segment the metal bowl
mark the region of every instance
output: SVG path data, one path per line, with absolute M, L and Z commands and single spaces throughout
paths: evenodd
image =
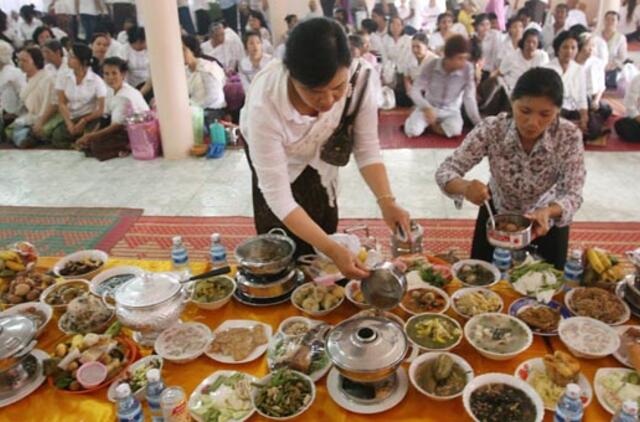
M 238 274 L 237 279 L 237 289 L 247 296 L 252 298 L 265 299 L 269 299 L 283 296 L 293 291 L 297 284 L 298 280 L 298 273 L 294 268 L 291 271 L 287 272 L 285 276 L 278 280 L 270 282 L 258 282 L 254 281 L 242 274 Z
M 528 246 L 532 240 L 532 221 L 524 216 L 515 214 L 499 214 L 495 216 L 496 229 L 494 229 L 490 220 L 488 220 L 486 228 L 488 241 L 492 246 L 505 249 L 516 250 L 522 249 Z M 511 231 L 500 228 L 511 223 L 519 228 L 524 227 L 524 229 Z
M 236 248 L 235 255 L 238 265 L 245 271 L 256 276 L 279 274 L 288 268 L 292 261 L 296 246 L 292 239 L 281 229 L 276 229 L 271 230 L 268 234 L 259 235 L 245 241 Z

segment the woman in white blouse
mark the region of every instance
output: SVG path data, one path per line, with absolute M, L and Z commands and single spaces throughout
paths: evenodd
M 99 124 L 99 119 L 103 116 L 106 93 L 106 86 L 101 78 L 91 70 L 92 52 L 90 48 L 84 44 L 77 43 L 73 45 L 69 55 L 68 64 L 71 71 L 63 74 L 56 80 L 55 86 L 58 98 L 58 109 L 63 118 L 63 122 L 57 125 L 53 130 L 51 137 L 51 144 L 57 148 L 69 148 L 83 135 L 85 131 L 93 129 Z
M 624 102 L 626 114 L 624 118 L 619 119 L 615 124 L 615 129 L 619 137 L 624 140 L 630 142 L 640 142 L 640 73 L 632 81 L 625 94 Z
M 416 34 L 412 37 L 412 59 L 407 64 L 403 72 L 405 88 L 405 92 L 410 93 L 414 81 L 418 79 L 422 71 L 424 65 L 430 60 L 439 57 L 429 49 L 428 45 L 429 43 L 427 35 L 421 32 Z
M 244 43 L 246 52 L 246 56 L 239 62 L 239 73 L 245 94 L 248 90 L 251 82 L 256 74 L 262 69 L 272 60 L 272 56 L 263 52 L 263 40 L 259 33 L 251 31 L 244 34 Z
M 499 53 L 499 48 L 501 40 L 501 34 L 497 31 L 491 28 L 491 22 L 487 14 L 479 14 L 474 17 L 474 23 L 475 33 L 474 37 L 481 46 L 483 63 L 482 80 L 484 80 L 495 74 L 497 70 L 497 57 Z
M 127 155 L 129 150 L 129 142 L 126 127 L 126 118 L 135 113 L 140 113 L 150 110 L 141 93 L 126 82 L 127 63 L 121 59 L 116 57 L 106 58 L 103 64 L 103 71 L 104 79 L 108 87 L 105 105 L 105 114 L 100 123 L 100 129 L 86 133 L 75 142 L 75 147 L 84 152 L 88 156 L 94 157 L 101 161 Z
M 411 37 L 404 33 L 404 25 L 402 21 L 399 17 L 395 16 L 389 20 L 389 32 L 382 37 L 382 80 L 384 85 L 396 91 L 396 98 L 400 97 L 404 98 L 406 93 L 398 92 L 403 89 L 402 76 L 402 71 L 411 57 Z
M 496 64 L 499 68 L 501 63 L 505 58 L 518 51 L 520 42 L 524 33 L 524 26 L 522 20 L 516 17 L 508 20 L 506 25 L 507 29 L 507 35 L 498 47 L 498 55 L 496 58 Z
M 134 27 L 128 31 L 129 42 L 124 49 L 124 57 L 128 64 L 127 82 L 134 87 L 140 90 L 147 101 L 153 97 L 150 71 L 150 67 L 146 42 L 146 36 L 144 28 Z
M 19 14 L 21 18 L 19 22 L 17 27 L 21 40 L 23 44 L 29 42 L 33 40 L 33 35 L 37 28 L 41 27 L 42 23 L 37 17 L 34 5 L 25 5 L 20 8 Z
M 263 14 L 257 11 L 251 10 L 249 13 L 249 17 L 247 23 L 247 29 L 259 33 L 262 39 L 263 46 L 263 50 L 268 54 L 273 54 L 274 49 L 271 40 L 271 35 L 267 27 L 266 21 Z
M 605 80 L 605 62 L 594 54 L 595 44 L 595 36 L 589 32 L 585 32 L 579 35 L 579 50 L 575 61 L 584 68 L 586 79 L 587 93 L 590 110 L 596 113 L 603 122 L 607 120 L 612 114 L 612 109 L 602 98 L 606 89 Z
M 44 69 L 45 61 L 40 48 L 30 47 L 19 52 L 17 58 L 20 69 L 24 72 L 27 78 L 27 83 L 21 91 L 20 96 L 21 101 L 24 105 L 24 111 L 13 123 L 9 128 L 11 135 L 10 137 L 14 145 L 19 148 L 28 148 L 36 145 L 36 139 L 32 135 L 31 130 L 34 124 L 44 124 L 45 114 L 54 93 L 54 79 L 52 74 Z
M 450 12 L 444 12 L 438 16 L 437 25 L 438 30 L 431 35 L 429 39 L 429 46 L 432 51 L 438 54 L 442 54 L 446 40 L 453 35 L 457 33 L 453 31 L 454 19 L 454 15 Z
M 637 41 L 640 37 L 640 7 L 638 7 L 638 0 L 623 0 L 620 9 L 620 14 L 619 31 L 623 33 L 627 38 L 628 41 Z
M 627 38 L 624 34 L 618 31 L 619 15 L 616 11 L 608 11 L 605 15 L 605 21 L 604 28 L 601 34 L 602 38 L 606 41 L 608 49 L 608 62 L 606 65 L 606 81 L 607 87 L 613 89 L 617 88 L 617 83 L 618 75 L 628 58 Z
M 0 134 L 4 131 L 3 129 L 13 122 L 17 116 L 23 110 L 23 105 L 20 97 L 20 93 L 26 84 L 26 77 L 12 62 L 13 48 L 10 44 L 4 41 L 0 41 Z
M 354 254 L 327 235 L 336 231 L 338 222 L 337 199 L 338 170 L 352 151 L 361 173 L 377 200 L 385 222 L 393 231 L 398 224 L 408 231 L 409 214 L 396 204 L 380 154 L 377 124 L 378 120 L 375 94 L 366 86 L 370 85 L 370 69 L 367 65 L 353 66 L 346 36 L 339 23 L 325 18 L 314 18 L 302 22 L 292 31 L 287 43 L 284 62 L 273 61 L 255 77 L 240 116 L 240 127 L 246 143 L 253 176 L 253 201 L 255 222 L 258 233 L 263 233 L 274 227 L 284 227 L 293 236 L 297 245 L 296 256 L 313 252 L 314 248 L 331 258 L 346 278 L 363 278 L 369 274 Z M 332 137 L 339 125 L 347 99 L 347 92 L 352 92 L 352 100 L 347 112 L 355 114 L 352 135 L 353 145 L 345 144 L 342 136 L 336 139 Z M 309 51 L 315 51 L 314 57 L 309 57 Z

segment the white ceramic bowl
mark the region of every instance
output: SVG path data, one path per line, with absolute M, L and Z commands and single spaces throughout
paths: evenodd
M 54 305 L 50 305 L 46 302 L 46 298 L 55 290 L 61 286 L 67 284 L 80 284 L 84 285 L 87 293 L 91 292 L 90 291 L 90 285 L 89 281 L 82 279 L 66 279 L 50 286 L 42 292 L 40 298 L 40 302 L 49 305 L 58 316 L 65 312 L 68 304 Z
M 225 279 L 232 283 L 232 289 L 228 295 L 223 298 L 217 300 L 212 302 L 205 302 L 197 301 L 193 299 L 193 295 L 195 291 L 195 285 L 199 282 L 206 281 L 204 280 L 200 280 L 193 282 L 191 287 L 192 291 L 190 301 L 196 305 L 199 308 L 207 310 L 215 310 L 221 308 L 230 302 L 237 287 L 236 281 L 232 277 L 221 275 L 223 276 L 217 276 L 212 278 L 220 278 Z
M 313 317 L 320 317 L 325 316 L 332 312 L 336 309 L 344 302 L 345 296 L 344 288 L 338 285 L 334 285 L 342 290 L 342 296 L 336 304 L 332 308 L 326 309 L 319 311 L 312 311 L 305 309 L 301 306 L 296 303 L 294 299 L 302 288 L 307 288 L 310 283 L 305 283 L 296 288 L 293 292 L 291 296 L 291 302 L 294 307 L 304 313 L 309 315 Z
M 163 361 L 162 357 L 155 355 L 150 355 L 136 361 L 127 367 L 126 374 L 132 374 L 139 368 L 143 367 L 149 363 L 153 361 L 159 362 L 159 369 L 161 372 L 163 365 Z M 109 401 L 114 402 L 116 401 L 116 389 L 120 382 L 126 376 L 120 376 L 110 384 L 107 394 Z M 140 401 L 144 400 L 146 391 L 146 385 L 138 390 L 132 392 L 135 397 Z
M 348 282 L 345 287 L 345 295 L 348 301 L 352 303 L 355 306 L 360 309 L 367 309 L 371 307 L 370 305 L 365 302 L 360 302 L 355 300 L 354 295 L 356 290 L 360 288 L 361 282 L 362 281 L 353 279 Z
M 453 395 L 447 396 L 437 396 L 426 391 L 417 383 L 417 377 L 418 369 L 424 364 L 434 360 L 441 355 L 447 355 L 467 373 L 467 385 L 474 377 L 474 371 L 470 364 L 463 358 L 452 353 L 444 352 L 429 352 L 419 356 L 412 361 L 409 370 L 409 374 L 410 380 L 416 390 L 428 397 L 436 401 L 447 401 L 459 397 L 463 394 L 463 390 Z
M 499 300 L 500 304 L 499 308 L 491 312 L 498 313 L 502 312 L 504 306 L 504 302 L 500 295 L 488 289 L 480 287 L 470 287 L 457 290 L 451 297 L 451 307 L 455 313 L 465 319 L 469 319 L 476 315 L 471 315 L 463 313 L 460 309 L 455 301 L 468 294 L 476 292 L 480 292 L 486 295 L 490 296 L 495 297 Z
M 574 317 L 566 319 L 560 321 L 558 332 L 561 340 L 574 356 L 581 358 L 590 359 L 596 359 L 603 358 L 616 352 L 620 345 L 620 338 L 615 329 L 604 323 L 595 319 L 586 317 Z M 606 337 L 603 342 L 603 346 L 599 351 L 589 350 L 579 343 L 584 336 L 588 336 L 591 338 L 601 338 Z
M 91 281 L 91 285 L 90 289 L 91 293 L 97 296 L 101 297 L 102 295 L 98 293 L 98 289 L 101 283 L 113 277 L 122 275 L 131 274 L 137 276 L 144 274 L 144 270 L 138 267 L 134 266 L 119 266 L 104 271 L 96 275 Z
M 464 332 L 459 322 L 452 318 L 447 315 L 442 314 L 430 313 L 423 313 L 421 314 L 415 315 L 408 319 L 404 326 L 404 330 L 406 335 L 408 339 L 414 346 L 420 350 L 430 352 L 441 352 L 448 351 L 458 346 L 462 340 L 464 336 Z M 411 335 L 409 335 L 408 330 L 409 326 L 417 319 L 421 319 L 426 316 L 434 316 L 440 318 L 445 319 L 453 323 L 460 331 L 460 335 L 458 339 L 453 343 L 449 346 L 444 347 L 440 348 L 432 348 L 422 345 L 413 339 Z
M 434 313 L 443 314 L 450 308 L 451 304 L 449 296 L 445 291 L 436 287 L 426 285 L 419 287 L 413 287 L 408 290 L 405 294 L 405 296 L 409 294 L 414 290 L 429 290 L 433 291 L 445 299 L 445 305 L 443 309 L 436 312 L 434 311 L 429 311 L 429 313 Z M 424 312 L 417 312 L 409 310 L 401 301 L 399 304 L 400 308 L 410 315 L 417 315 Z
M 631 311 L 628 304 L 625 301 L 614 294 L 614 295 L 620 302 L 624 309 L 624 312 L 617 321 L 607 324 L 612 326 L 616 326 L 624 324 L 630 320 L 631 316 Z M 572 306 L 572 300 L 575 293 L 578 289 L 586 289 L 586 287 L 579 287 L 570 290 L 566 293 L 564 301 L 565 305 L 573 315 L 578 315 Z
M 471 410 L 471 395 L 478 388 L 488 384 L 498 384 L 500 383 L 508 385 L 523 391 L 532 401 L 536 409 L 536 417 L 535 422 L 542 422 L 543 420 L 545 411 L 543 401 L 537 392 L 526 382 L 514 376 L 498 373 L 489 373 L 477 377 L 467 384 L 463 392 L 463 401 L 464 407 L 467 413 L 475 422 L 480 422 L 473 414 Z
M 161 333 L 155 341 L 154 348 L 158 355 L 164 359 L 176 363 L 186 363 L 196 359 L 206 351 L 212 339 L 212 333 L 208 326 L 204 324 L 196 322 L 188 322 L 186 323 L 178 323 L 168 328 Z M 177 356 L 169 354 L 167 347 L 168 337 L 174 335 L 178 332 L 187 328 L 188 327 L 192 327 L 201 332 L 201 334 L 205 341 L 202 342 L 202 347 L 187 351 Z
M 284 319 L 280 324 L 277 331 L 281 333 L 286 336 L 290 336 L 283 331 L 289 324 L 297 322 L 302 322 L 306 324 L 310 329 L 323 321 L 313 320 L 305 317 L 299 316 L 294 316 Z
M 25 312 L 27 309 L 34 308 L 38 310 L 43 313 L 46 317 L 45 322 L 37 328 L 36 337 L 39 337 L 43 332 L 48 323 L 51 321 L 53 314 L 53 308 L 49 305 L 45 303 L 41 302 L 27 302 L 15 305 L 0 313 L 0 316 L 19 315 L 28 316 Z
M 466 324 L 464 328 L 464 333 L 470 345 L 475 349 L 483 356 L 489 359 L 500 361 L 512 359 L 529 348 L 533 342 L 533 334 L 530 328 L 522 321 L 512 316 L 499 313 L 487 313 L 478 315 L 470 319 Z M 479 320 L 491 316 L 495 316 L 499 318 L 507 319 L 515 322 L 523 329 L 526 335 L 526 339 L 524 345 L 519 349 L 513 352 L 507 353 L 500 353 L 489 351 L 478 346 L 470 335 L 471 331 L 475 326 Z
M 93 249 L 95 250 L 85 250 L 76 252 L 66 256 L 61 259 L 53 266 L 52 270 L 55 275 L 67 279 L 76 279 L 80 278 L 87 279 L 91 279 L 104 269 L 109 257 L 108 254 L 103 251 Z M 69 261 L 80 261 L 84 259 L 94 259 L 102 261 L 102 265 L 94 270 L 87 273 L 64 276 L 59 273 Z
M 289 372 L 293 372 L 305 379 L 309 384 L 311 388 L 311 398 L 307 404 L 300 409 L 296 413 L 289 416 L 283 417 L 276 417 L 267 415 L 261 411 L 255 403 L 257 396 L 258 392 L 258 388 L 254 387 L 251 394 L 252 396 L 252 400 L 256 409 L 256 412 L 265 418 L 272 420 L 284 421 L 292 419 L 302 414 L 309 409 L 315 400 L 316 396 L 316 391 L 315 384 L 310 377 L 300 372 L 291 370 Z M 264 384 L 268 382 L 274 374 L 270 373 L 256 383 L 259 384 Z
M 464 286 L 469 287 L 482 287 L 487 288 L 496 284 L 501 280 L 501 274 L 498 268 L 492 264 L 485 261 L 473 259 L 467 259 L 456 262 L 452 267 L 451 270 L 453 277 L 461 281 Z M 458 275 L 461 269 L 464 265 L 479 265 L 487 269 L 493 273 L 494 277 L 494 281 L 489 284 L 482 285 L 470 284 L 463 281 Z

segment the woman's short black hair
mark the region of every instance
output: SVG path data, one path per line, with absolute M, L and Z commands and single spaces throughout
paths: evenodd
M 606 12 L 604 16 L 606 17 L 610 15 L 612 15 L 616 16 L 619 21 L 620 19 L 620 13 L 614 10 L 610 10 Z
M 560 109 L 563 103 L 564 89 L 562 80 L 560 76 L 555 70 L 541 67 L 535 67 L 530 69 L 520 76 L 515 86 L 511 96 L 511 101 L 513 102 L 524 97 L 543 97 L 547 98 Z
M 485 13 L 481 13 L 476 15 L 475 14 L 473 24 L 474 28 L 477 28 L 482 22 L 486 21 L 490 21 L 489 16 L 489 15 Z
M 106 59 L 105 59 L 102 66 L 103 68 L 106 66 L 113 66 L 118 68 L 120 72 L 124 74 L 128 71 L 128 62 L 118 57 L 110 57 Z
M 252 31 L 247 31 L 243 36 L 243 44 L 245 48 L 246 49 L 248 41 L 251 37 L 257 37 L 262 43 L 262 38 L 261 34 L 257 31 L 256 31 L 250 30 Z
M 53 32 L 49 27 L 45 26 L 41 26 L 37 28 L 36 29 L 33 34 L 32 39 L 34 43 L 38 44 L 38 39 L 42 33 L 47 32 L 49 32 L 50 36 L 50 38 L 55 38 L 55 36 Z
M 92 65 L 93 54 L 90 47 L 83 43 L 77 42 L 73 44 L 72 49 L 73 54 L 84 67 L 88 67 Z
M 72 48 L 73 42 L 70 37 L 66 36 L 67 37 L 62 37 L 60 40 L 61 46 L 68 50 Z
M 455 17 L 454 17 L 453 13 L 449 12 L 450 11 L 446 11 L 438 15 L 437 20 L 437 26 L 439 26 L 442 21 L 446 18 L 449 17 L 453 20 L 455 21 Z
M 444 50 L 444 58 L 452 58 L 460 54 L 469 54 L 471 51 L 471 47 L 468 39 L 462 35 L 457 34 L 448 38 L 445 43 Z
M 336 21 L 325 18 L 314 18 L 302 22 L 293 29 L 287 41 L 284 63 L 292 78 L 311 88 L 323 86 L 330 82 L 340 67 L 349 67 L 352 59 L 346 35 L 341 25 Z
M 268 26 L 265 18 L 263 14 L 259 11 L 254 10 L 250 10 L 249 13 L 249 17 L 252 17 L 260 21 L 262 29 L 263 28 L 267 28 Z
M 50 39 L 45 42 L 44 47 L 50 50 L 55 53 L 60 53 L 62 56 L 62 47 L 63 49 L 61 42 L 55 39 Z
M 421 32 L 419 32 L 414 35 L 413 35 L 412 39 L 421 43 L 428 46 L 428 37 L 425 33 Z
M 291 24 L 296 18 L 297 20 L 297 15 L 295 14 L 288 14 L 284 19 L 287 24 Z
M 399 16 L 395 15 L 392 15 L 388 20 L 388 26 L 387 31 L 389 35 L 393 35 L 391 33 L 391 25 L 392 21 L 397 20 L 398 20 L 402 23 L 403 29 L 401 35 L 404 35 L 405 33 L 405 28 L 404 21 Z
M 36 16 L 36 11 L 35 7 L 32 3 L 31 5 L 23 5 L 19 10 L 19 14 L 24 20 L 35 18 Z
M 377 32 L 378 28 L 378 26 L 376 22 L 372 19 L 368 18 L 362 20 L 361 25 L 362 29 L 369 33 L 370 34 Z
M 575 40 L 578 45 L 579 41 L 578 36 L 574 32 L 565 30 L 560 33 L 556 37 L 553 42 L 553 47 L 555 56 L 558 57 L 559 55 L 559 51 L 563 43 L 568 40 L 571 39 Z
M 508 19 L 506 23 L 506 30 L 509 31 L 512 25 L 518 22 L 523 23 L 522 19 L 521 19 L 518 17 L 513 17 L 509 19 Z
M 107 34 L 103 32 L 96 32 L 92 35 L 90 45 L 94 43 L 97 39 L 103 37 L 108 39 L 108 34 Z
M 202 56 L 202 52 L 201 50 L 200 43 L 196 37 L 192 35 L 185 35 L 183 36 L 182 37 L 182 42 L 185 47 L 189 49 L 196 58 L 198 58 Z
M 524 32 L 522 37 L 518 43 L 518 48 L 522 50 L 524 49 L 525 41 L 526 43 L 527 38 L 532 37 L 536 37 L 538 41 L 538 48 L 542 48 L 542 36 L 540 32 L 540 31 L 535 28 L 530 28 Z
M 131 44 L 135 43 L 139 41 L 146 41 L 146 36 L 145 29 L 137 26 L 131 28 L 127 31 L 128 41 Z
M 38 70 L 42 70 L 44 68 L 45 62 L 44 57 L 40 48 L 34 47 L 29 47 L 21 50 L 29 54 L 33 61 L 35 66 Z

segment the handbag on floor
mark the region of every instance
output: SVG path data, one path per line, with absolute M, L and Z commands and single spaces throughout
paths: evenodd
M 158 118 L 154 116 L 151 119 L 137 123 L 131 123 L 127 125 L 127 132 L 133 157 L 139 160 L 150 160 L 159 156 L 161 147 L 160 142 L 160 130 Z

